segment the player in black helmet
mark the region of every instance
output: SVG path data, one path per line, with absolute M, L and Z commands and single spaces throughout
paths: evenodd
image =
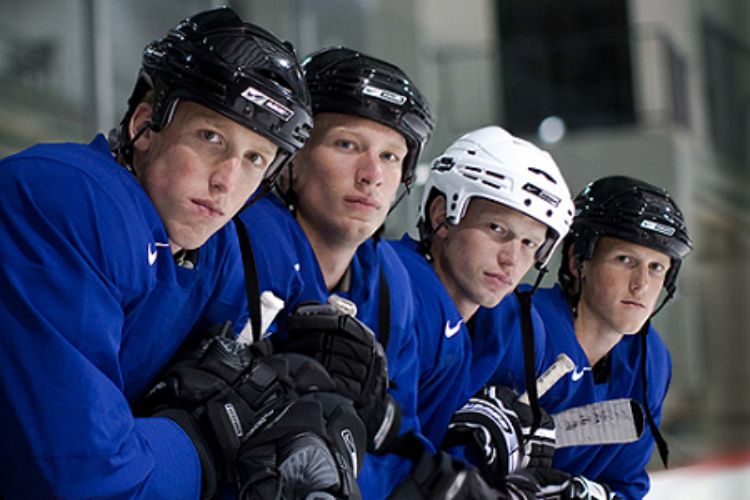
M 322 361 L 334 372 L 366 424 L 371 446 L 358 480 L 364 498 L 384 498 L 394 492 L 401 498 L 490 498 L 490 490 L 474 470 L 444 454 L 436 454 L 421 439 L 416 417 L 417 357 L 414 330 L 415 312 L 409 276 L 389 243 L 372 239 L 395 201 L 398 186 L 411 187 L 417 159 L 431 133 L 435 121 L 427 102 L 410 78 L 399 67 L 349 48 L 335 47 L 318 51 L 305 58 L 302 65 L 311 95 L 315 123 L 310 140 L 282 173 L 276 195 L 263 199 L 240 214 L 250 233 L 260 292 L 274 295 L 285 304 L 268 332 L 273 340 L 288 337 L 290 341 L 274 340 L 275 347 L 302 352 Z M 302 306 L 295 314 L 296 305 L 305 300 L 340 303 L 342 298 L 354 303 L 339 324 L 352 325 L 351 316 L 368 326 L 384 349 L 387 360 L 387 374 L 370 368 L 383 365 L 372 361 L 379 349 L 368 349 L 363 327 L 341 332 L 332 327 L 321 327 L 334 312 Z M 402 409 L 401 442 L 393 437 L 391 397 Z M 391 387 L 383 398 L 382 387 Z
M 645 410 L 647 423 L 644 434 L 635 442 L 617 445 L 567 447 L 555 451 L 553 466 L 560 470 L 542 472 L 540 478 L 558 498 L 642 498 L 650 488 L 646 469 L 656 441 L 663 462 L 667 463 L 667 447 L 658 429 L 663 404 L 671 374 L 670 354 L 651 324 L 652 318 L 674 294 L 678 272 L 684 259 L 693 247 L 682 213 L 669 193 L 663 189 L 638 179 L 622 176 L 610 176 L 591 182 L 575 199 L 576 212 L 570 232 L 563 242 L 563 258 L 559 272 L 559 286 L 537 291 L 532 299 L 545 324 L 549 361 L 561 352 L 567 353 L 577 365 L 572 373 L 561 380 L 539 402 L 551 414 L 569 408 L 616 398 L 631 398 L 641 403 Z
M 309 391 L 331 389 L 333 382 L 318 364 L 267 354 L 263 343 L 246 349 L 233 342 L 230 325 L 177 365 L 168 365 L 179 346 L 197 341 L 212 324 L 242 325 L 244 285 L 234 227 L 228 223 L 265 178 L 269 178 L 306 142 L 312 122 L 309 97 L 292 48 L 264 30 L 244 22 L 227 8 L 195 14 L 145 49 L 142 69 L 123 122 L 107 142 L 101 134 L 90 144 L 42 144 L 0 161 L 2 257 L 0 261 L 0 437 L 2 444 L 0 498 L 191 498 L 211 496 L 216 486 L 239 487 L 244 498 L 315 493 L 357 497 L 353 477 L 360 455 L 355 445 L 364 439 L 364 429 L 350 403 L 332 393 L 325 395 Z M 297 470 L 304 456 L 315 456 L 315 478 Z M 298 372 L 313 373 L 314 387 L 300 387 L 296 382 Z M 159 385 L 148 391 L 167 367 Z
M 341 47 L 322 50 L 307 57 L 303 63 L 308 87 L 313 99 L 313 113 L 339 113 L 364 117 L 385 125 L 395 130 L 404 137 L 408 150 L 403 162 L 402 181 L 408 189 L 412 186 L 418 158 L 434 127 L 434 119 L 427 101 L 407 75 L 397 66 L 353 50 Z

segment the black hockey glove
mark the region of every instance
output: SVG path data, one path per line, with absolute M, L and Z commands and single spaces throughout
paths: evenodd
M 368 451 L 374 453 L 384 453 L 395 440 L 400 428 L 401 413 L 400 409 L 388 392 L 388 378 L 386 357 L 382 347 L 371 330 L 354 316 L 340 312 L 335 306 L 328 304 L 306 303 L 299 306 L 290 316 L 287 325 L 287 337 L 273 336 L 275 349 L 280 352 L 295 352 L 312 357 L 323 365 L 336 383 L 336 391 L 354 402 L 355 407 L 366 427 L 368 438 Z
M 160 382 L 146 395 L 138 411 L 141 415 L 172 418 L 182 427 L 194 443 L 202 464 L 202 496 L 213 497 L 218 483 L 242 484 L 246 476 L 238 466 L 246 454 L 253 453 L 254 440 L 259 434 L 270 435 L 269 429 L 281 422 L 286 422 L 285 417 L 301 398 L 295 388 L 295 377 L 306 374 L 307 385 L 303 389 L 333 390 L 333 382 L 322 367 L 313 360 L 300 356 L 289 357 L 269 356 L 271 345 L 265 342 L 244 346 L 222 334 L 204 341 L 199 348 L 182 357 L 167 369 Z M 328 434 L 318 434 L 323 424 L 314 411 L 301 428 L 290 426 L 282 427 L 293 436 L 278 431 L 272 434 L 284 442 L 293 441 L 294 436 L 308 431 L 329 444 Z M 360 441 L 359 446 L 364 448 L 364 438 L 356 430 L 352 433 Z M 300 467 L 313 467 L 318 464 L 311 459 L 310 463 L 301 463 Z M 284 482 L 286 470 L 278 470 L 279 481 Z M 347 470 L 340 467 L 341 474 L 346 476 Z M 342 483 L 352 482 L 345 478 Z
M 355 477 L 364 458 L 365 429 L 350 401 L 335 393 L 309 393 L 290 405 L 280 418 L 248 440 L 243 447 L 245 451 L 238 459 L 238 468 L 241 500 L 314 498 L 327 499 L 362 499 Z
M 582 476 L 573 476 L 566 472 L 549 468 L 534 468 L 520 471 L 516 474 L 529 476 L 538 483 L 541 490 L 538 498 L 548 500 L 621 500 L 622 497 L 611 491 L 608 486 L 588 479 Z
M 452 499 L 459 500 L 466 499 L 477 500 L 498 498 L 497 494 L 493 492 L 481 477 L 477 469 L 455 458 L 444 452 L 433 454 L 425 449 L 420 458 L 414 463 L 411 474 L 405 481 L 395 488 L 389 498 L 396 500 L 413 500 L 426 499 L 447 500 Z
M 531 423 L 533 416 L 530 407 L 518 401 L 516 395 L 511 389 L 500 386 L 487 386 L 471 399 L 455 413 L 443 443 L 442 447 L 446 449 L 461 445 L 468 459 L 477 464 L 484 478 L 493 486 L 498 486 L 506 475 L 525 465 L 549 467 L 554 449 L 554 421 L 542 410 L 541 426 L 531 435 Z

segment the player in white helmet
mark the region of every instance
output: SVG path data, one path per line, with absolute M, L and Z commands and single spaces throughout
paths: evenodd
M 512 292 L 534 264 L 543 270 L 554 250 L 568 231 L 573 215 L 573 206 L 567 185 L 556 163 L 548 153 L 495 125 L 473 131 L 459 138 L 432 162 L 421 205 L 419 224 L 420 240 L 416 241 L 407 235 L 394 245 L 412 278 L 418 312 L 417 330 L 420 365 L 418 410 L 423 432 L 436 447 L 475 440 L 473 433 L 464 431 L 475 426 L 465 414 L 465 423 L 452 425 L 448 443 L 444 442 L 453 416 L 469 399 L 490 382 L 522 391 L 526 385 L 524 375 L 525 356 L 520 331 L 505 329 L 520 313 L 517 306 L 507 307 L 500 301 Z M 520 440 L 532 437 L 529 433 L 511 431 L 499 436 L 489 456 L 473 457 L 493 486 L 499 486 L 504 475 L 520 466 L 549 461 L 554 437 L 545 415 L 539 414 L 543 430 L 534 434 L 533 443 L 547 442 L 546 447 L 529 446 L 524 450 Z M 522 423 L 517 413 L 521 412 L 526 420 L 534 415 L 528 406 L 516 405 L 514 391 L 507 389 L 507 416 L 515 426 Z M 531 358 L 532 380 L 539 367 Z

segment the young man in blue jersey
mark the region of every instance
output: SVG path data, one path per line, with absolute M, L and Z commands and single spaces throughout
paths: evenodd
M 267 437 L 274 435 L 292 449 L 295 438 L 304 434 L 305 449 L 327 453 L 328 446 L 315 446 L 329 437 L 308 412 L 308 421 L 287 425 L 297 408 L 284 362 L 214 339 L 169 373 L 150 398 L 150 411 L 136 417 L 130 406 L 142 398 L 182 344 L 195 340 L 213 324 L 242 321 L 244 284 L 235 231 L 229 221 L 264 179 L 270 179 L 307 139 L 312 120 L 308 94 L 292 48 L 264 30 L 244 22 L 227 8 L 195 14 L 145 48 L 142 68 L 121 126 L 107 140 L 99 134 L 92 143 L 39 145 L 0 161 L 0 240 L 0 443 L 0 498 L 193 498 L 210 496 L 221 481 L 242 487 L 246 497 L 254 495 L 259 478 L 272 490 L 290 474 L 282 465 L 286 456 L 272 457 Z M 327 473 L 346 482 L 344 460 L 327 468 Z M 320 485 L 301 485 L 299 491 L 317 491 Z M 266 426 L 272 413 L 287 413 Z
M 277 349 L 292 349 L 315 357 L 337 375 L 342 392 L 353 399 L 368 428 L 371 445 L 358 481 L 365 499 L 385 498 L 408 474 L 416 460 L 430 476 L 421 481 L 433 499 L 456 493 L 458 498 L 470 498 L 476 488 L 486 488 L 476 474 L 454 469 L 452 464 L 432 456 L 417 436 L 408 457 L 386 452 L 397 433 L 419 436 L 416 414 L 417 365 L 412 296 L 406 271 L 389 244 L 373 237 L 383 224 L 401 183 L 410 188 L 417 159 L 433 128 L 433 118 L 427 102 L 407 75 L 397 66 L 353 50 L 340 47 L 320 50 L 303 61 L 303 71 L 311 94 L 315 123 L 310 139 L 284 172 L 275 192 L 239 214 L 249 231 L 253 265 L 258 284 L 255 295 L 266 295 L 257 309 L 276 317 L 268 332 Z M 330 306 L 298 306 L 307 301 L 346 305 L 347 314 Z M 387 360 L 387 374 L 371 367 L 384 367 L 377 350 L 384 349 Z M 394 412 L 400 408 L 400 428 Z M 366 329 L 375 333 L 361 336 Z M 400 445 L 401 453 L 409 446 Z
M 575 199 L 576 213 L 571 230 L 563 244 L 563 259 L 559 271 L 559 285 L 536 291 L 532 300 L 546 327 L 546 355 L 548 364 L 561 352 L 568 354 L 575 364 L 575 369 L 556 384 L 539 402 L 551 414 L 573 407 L 619 398 L 633 398 L 643 406 L 648 424 L 641 438 L 632 443 L 560 448 L 555 452 L 553 466 L 565 473 L 550 471 L 542 481 L 548 481 L 549 490 L 564 489 L 568 498 L 608 498 L 641 499 L 649 490 L 649 479 L 645 468 L 651 457 L 655 441 L 666 464 L 666 445 L 658 430 L 663 403 L 671 376 L 670 356 L 659 335 L 651 325 L 651 319 L 674 294 L 679 267 L 693 246 L 679 207 L 665 190 L 638 179 L 622 176 L 600 178 L 589 184 Z
M 425 187 L 419 220 L 420 242 L 407 235 L 393 245 L 411 275 L 419 320 L 416 324 L 420 364 L 418 403 L 419 417 L 423 432 L 437 448 L 442 446 L 455 412 L 488 383 L 501 384 L 521 392 L 524 388 L 524 349 L 520 330 L 514 324 L 519 312 L 511 303 L 499 305 L 502 299 L 512 292 L 534 263 L 544 267 L 556 246 L 567 232 L 572 218 L 572 201 L 566 184 L 557 166 L 549 154 L 494 125 L 469 132 L 454 142 L 432 163 Z M 522 462 L 513 449 L 496 450 L 494 470 L 514 471 Z M 471 434 L 477 426 L 467 421 L 461 426 Z M 540 364 L 543 345 L 538 338 L 535 343 Z M 508 439 L 515 442 L 525 437 L 510 432 Z M 493 473 L 494 479 L 500 480 L 503 475 Z M 518 422 L 511 408 L 508 414 Z M 457 429 L 453 429 L 451 439 L 456 438 Z M 537 335 L 541 332 L 537 318 Z

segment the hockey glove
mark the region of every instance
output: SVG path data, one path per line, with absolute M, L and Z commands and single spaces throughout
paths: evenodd
M 172 418 L 181 426 L 192 440 L 200 458 L 202 469 L 202 496 L 213 497 L 218 483 L 237 483 L 241 476 L 238 466 L 245 454 L 253 452 L 249 444 L 257 434 L 265 434 L 268 428 L 283 418 L 300 397 L 294 386 L 295 377 L 306 374 L 307 386 L 303 390 L 333 390 L 333 382 L 322 367 L 313 360 L 300 356 L 295 357 L 269 356 L 271 345 L 265 342 L 245 346 L 225 336 L 217 336 L 204 341 L 198 349 L 181 358 L 167 369 L 161 380 L 146 396 L 141 406 L 140 413 L 148 416 Z M 309 432 L 315 434 L 322 424 L 319 420 L 311 419 L 305 421 Z M 283 478 L 283 470 L 278 475 Z
M 465 499 L 478 500 L 499 498 L 484 481 L 476 468 L 452 457 L 443 451 L 433 454 L 425 449 L 420 458 L 413 465 L 411 475 L 404 482 L 397 486 L 389 498 L 396 500 L 428 499 L 445 500 L 453 499 L 458 500 Z
M 364 457 L 365 429 L 350 401 L 335 393 L 311 393 L 303 396 L 289 407 L 280 417 L 247 441 L 238 460 L 238 467 L 240 491 L 239 498 L 245 500 L 261 498 L 278 499 L 309 498 L 332 499 L 361 499 L 356 476 Z
M 461 446 L 467 458 L 478 466 L 483 476 L 493 486 L 499 485 L 505 476 L 523 466 L 529 464 L 548 466 L 554 451 L 554 422 L 544 411 L 541 426 L 534 434 L 530 434 L 532 415 L 530 407 L 517 401 L 516 395 L 509 388 L 498 386 L 487 386 L 471 399 L 455 413 L 442 446 L 447 449 L 456 446 Z
M 608 486 L 588 479 L 582 476 L 573 476 L 566 472 L 549 468 L 535 468 L 517 472 L 521 475 L 526 475 L 532 478 L 538 483 L 541 490 L 539 498 L 549 500 L 622 500 L 620 496 L 610 490 Z
M 500 400 L 505 407 L 510 407 L 516 414 L 521 427 L 521 432 L 524 445 L 523 455 L 520 466 L 522 468 L 540 467 L 545 468 L 551 467 L 556 442 L 555 427 L 554 421 L 544 409 L 540 407 L 541 419 L 538 428 L 533 429 L 533 412 L 530 406 L 519 401 L 515 393 L 509 387 L 494 385 L 488 385 L 480 392 L 488 399 Z
M 301 353 L 317 360 L 325 367 L 335 382 L 337 392 L 353 401 L 356 409 L 367 429 L 369 453 L 384 453 L 399 434 L 401 415 L 400 409 L 388 392 L 388 378 L 386 357 L 382 347 L 371 330 L 354 316 L 340 312 L 335 306 L 328 304 L 306 303 L 299 306 L 289 318 L 287 325 L 288 334 L 285 339 L 278 335 L 273 337 L 274 345 L 277 351 Z

